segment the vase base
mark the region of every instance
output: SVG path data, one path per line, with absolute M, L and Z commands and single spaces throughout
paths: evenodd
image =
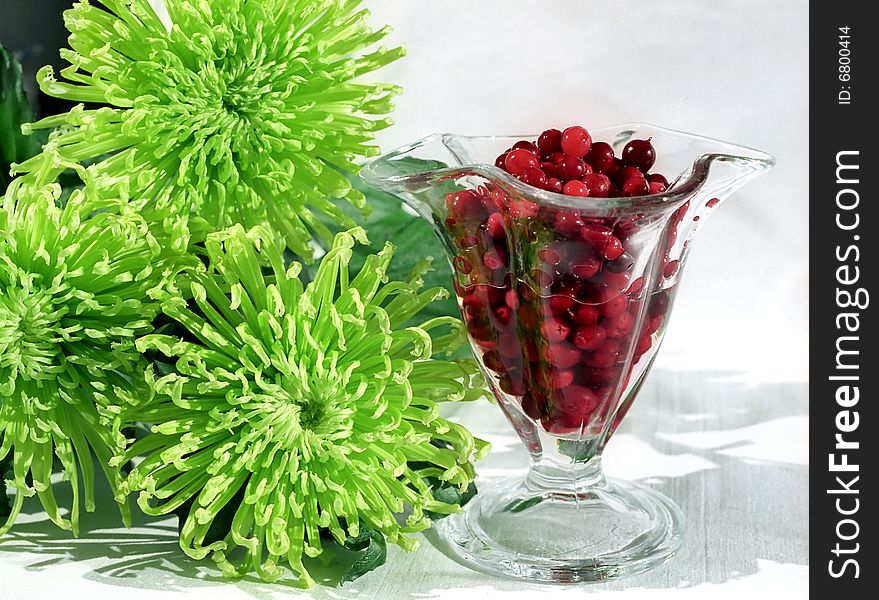
M 597 582 L 640 573 L 665 562 L 677 551 L 683 541 L 684 525 L 682 513 L 670 499 L 655 490 L 625 481 L 608 479 L 595 486 L 573 492 L 533 488 L 527 480 L 483 490 L 465 506 L 464 512 L 446 517 L 437 524 L 437 533 L 449 551 L 466 565 L 481 571 L 539 582 L 558 583 Z

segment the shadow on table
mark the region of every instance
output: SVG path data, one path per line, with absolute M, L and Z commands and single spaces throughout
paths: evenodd
M 688 519 L 687 538 L 681 551 L 666 564 L 643 575 L 592 586 L 588 589 L 681 589 L 757 576 L 762 562 L 805 566 L 807 558 L 808 472 L 803 460 L 789 457 L 790 435 L 796 436 L 808 413 L 806 384 L 776 384 L 751 387 L 731 382 L 729 373 L 656 371 L 617 435 L 634 449 L 652 455 L 646 476 L 629 475 L 644 480 L 676 501 Z M 23 519 L 0 542 L 0 561 L 18 555 L 41 558 L 23 566 L 38 572 L 60 563 L 83 560 L 95 564 L 82 577 L 114 586 L 171 591 L 192 591 L 226 582 L 208 560 L 200 563 L 185 556 L 177 544 L 176 519 L 151 520 L 134 509 L 134 527 L 124 530 L 108 492 L 104 494 L 101 513 L 83 515 L 83 534 L 76 540 L 47 521 Z M 284 583 L 268 585 L 252 577 L 230 583 L 254 598 L 272 598 L 300 592 L 314 598 L 357 599 L 437 598 L 454 590 L 482 589 L 555 595 L 567 591 L 554 586 L 534 585 L 474 572 L 462 565 L 430 531 L 424 548 L 409 559 L 400 552 L 390 552 L 388 565 L 344 587 L 321 587 L 305 591 Z M 513 436 L 512 431 L 494 407 L 459 405 L 452 411 L 456 420 L 479 425 L 474 432 L 487 437 Z M 483 467 L 508 470 L 527 464 L 524 450 L 513 442 L 487 458 Z M 316 578 L 324 583 L 338 581 L 339 573 L 317 569 Z M 70 501 L 66 484 L 57 489 L 60 502 Z M 37 512 L 40 506 L 30 498 L 24 509 Z M 620 462 L 639 460 L 634 455 Z

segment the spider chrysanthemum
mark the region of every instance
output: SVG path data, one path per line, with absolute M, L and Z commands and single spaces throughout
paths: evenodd
M 426 511 L 449 514 L 458 508 L 433 498 L 431 484 L 442 481 L 465 489 L 475 476 L 472 461 L 487 449 L 462 426 L 440 417 L 437 406 L 443 401 L 478 398 L 472 361 L 453 361 L 442 354 L 461 346 L 462 332 L 459 320 L 444 316 L 406 327 L 425 305 L 446 291 L 441 289 L 419 290 L 421 270 L 408 281 L 386 282 L 386 271 L 394 250 L 390 244 L 367 260 L 361 272 L 350 279 L 347 267 L 355 242 L 367 242 L 360 228 L 338 234 L 311 284 L 301 283 L 299 263 L 284 264 L 282 252 L 268 231 L 238 227 L 207 236 L 208 268 L 187 272 L 192 300 L 170 299 L 164 313 L 189 333 L 182 336 L 151 334 L 138 341 L 139 349 L 172 359 L 171 373 L 146 373 L 151 394 L 144 398 L 130 398 L 118 408 L 117 431 L 134 421 L 151 424 L 151 433 L 133 443 L 120 435 L 116 465 L 147 455 L 125 478 L 124 491 L 140 491 L 138 503 L 147 514 L 166 514 L 192 503 L 181 530 L 181 547 L 194 558 L 210 555 L 229 576 L 255 570 L 267 581 L 281 577 L 283 562 L 289 565 L 303 584 L 312 583 L 302 559 L 322 554 L 321 534 L 331 535 L 338 543 L 358 534 L 361 522 L 407 549 L 415 543 L 408 535 L 430 525 Z M 231 502 L 238 502 L 230 527 L 217 539 L 205 540 L 220 512 Z
M 367 11 L 358 9 L 361 0 L 164 0 L 171 23 L 167 28 L 147 0 L 101 0 L 99 7 L 82 0 L 65 13 L 70 49 L 62 50 L 62 57 L 71 63 L 57 81 L 50 66 L 38 73 L 41 89 L 50 95 L 105 107 L 86 109 L 81 105 L 67 113 L 42 119 L 34 128 L 69 126 L 56 133 L 58 150 L 64 158 L 81 162 L 111 154 L 96 165 L 95 173 L 123 176 L 133 198 L 141 198 L 147 220 L 168 223 L 194 213 L 206 227 L 218 229 L 237 223 L 249 226 L 268 223 L 282 234 L 291 250 L 308 259 L 312 253 L 310 241 L 315 235 L 328 243 L 333 236 L 319 215 L 347 229 L 355 224 L 331 199 L 342 198 L 364 211 L 368 208 L 362 194 L 353 189 L 343 172 L 357 172 L 356 158 L 376 154 L 377 148 L 371 144 L 374 132 L 388 126 L 395 86 L 357 81 L 359 77 L 401 57 L 402 49 L 371 48 L 388 33 L 388 27 L 373 31 L 366 23 Z M 18 167 L 29 171 L 30 161 Z
M 15 495 L 10 516 L 0 523 L 0 535 L 10 529 L 26 497 L 36 494 L 52 522 L 77 534 L 81 504 L 93 511 L 94 455 L 104 468 L 112 485 L 114 480 L 108 465 L 114 444 L 110 428 L 100 422 L 99 410 L 119 388 L 128 388 L 143 370 L 143 359 L 135 347 L 136 337 L 151 332 L 153 319 L 172 283 L 178 263 L 163 253 L 143 219 L 123 203 L 101 196 L 97 190 L 74 192 L 61 209 L 56 203 L 62 191 L 56 183 L 45 183 L 40 173 L 33 178 L 14 180 L 0 202 L 0 463 L 11 458 L 12 485 Z M 56 457 L 73 493 L 68 515 L 63 515 L 54 495 L 50 479 Z M 48 164 L 42 171 L 54 170 Z

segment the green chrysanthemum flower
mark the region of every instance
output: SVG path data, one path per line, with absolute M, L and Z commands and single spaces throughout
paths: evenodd
M 210 553 L 225 573 L 236 576 L 254 570 L 269 581 L 282 576 L 280 564 L 287 562 L 305 585 L 312 582 L 302 560 L 322 554 L 321 533 L 329 533 L 338 543 L 358 534 L 361 522 L 407 549 L 416 543 L 405 534 L 428 528 L 427 510 L 439 514 L 457 511 L 457 506 L 434 499 L 430 482 L 446 482 L 465 489 L 475 476 L 471 460 L 483 454 L 487 447 L 463 427 L 439 417 L 438 402 L 477 398 L 481 391 L 470 386 L 477 374 L 471 361 L 451 361 L 434 356 L 460 346 L 463 334 L 459 320 L 442 316 L 413 327 L 403 326 L 433 299 L 446 293 L 442 288 L 419 292 L 421 269 L 407 282 L 385 282 L 392 246 L 369 258 L 360 273 L 350 281 L 347 266 L 355 241 L 367 242 L 360 228 L 339 234 L 310 285 L 302 286 L 299 262 L 286 266 L 268 230 L 235 228 L 208 236 L 209 268 L 189 272 L 192 303 L 172 298 L 163 311 L 191 334 L 185 339 L 155 333 L 137 341 L 141 351 L 156 351 L 177 361 L 173 372 L 165 375 L 146 373 L 151 395 L 119 407 L 116 431 L 133 422 L 152 423 L 152 433 L 130 445 L 113 460 L 118 466 L 139 455 L 148 455 L 126 477 L 124 490 L 140 490 L 139 505 L 149 515 L 167 514 L 193 501 L 181 532 L 181 547 L 191 557 L 202 558 Z M 205 540 L 219 513 L 238 493 L 242 500 L 227 531 L 214 540 Z M 243 546 L 245 557 L 235 566 L 229 554 Z M 408 506 L 412 510 L 402 526 L 395 517 Z M 120 435 L 121 448 L 130 443 Z
M 117 201 L 77 190 L 61 209 L 56 203 L 62 191 L 56 183 L 46 183 L 41 175 L 54 170 L 48 163 L 34 178 L 14 180 L 0 202 L 0 463 L 11 458 L 15 497 L 9 517 L 0 524 L 0 535 L 11 527 L 26 496 L 37 495 L 52 522 L 77 534 L 82 493 L 86 510 L 93 510 L 94 454 L 113 483 L 109 462 L 114 442 L 110 428 L 100 424 L 98 409 L 120 388 L 127 388 L 143 369 L 143 359 L 135 347 L 135 338 L 152 330 L 151 324 L 179 264 L 163 254 L 142 218 Z M 62 516 L 53 493 L 50 480 L 56 455 L 73 492 L 69 518 Z
M 367 208 L 363 195 L 352 188 L 343 172 L 357 172 L 356 157 L 375 155 L 378 149 L 371 144 L 374 132 L 388 126 L 395 86 L 355 82 L 356 78 L 401 57 L 402 49 L 366 51 L 388 33 L 388 27 L 374 32 L 366 25 L 367 10 L 356 11 L 361 0 L 164 0 L 173 25 L 168 30 L 146 0 L 100 0 L 106 9 L 80 1 L 64 15 L 71 49 L 62 50 L 62 56 L 72 64 L 61 73 L 65 81 L 56 80 L 49 66 L 37 74 L 42 90 L 52 96 L 109 106 L 88 111 L 81 107 L 36 123 L 37 128 L 71 126 L 56 135 L 58 150 L 66 159 L 82 162 L 112 153 L 95 167 L 96 173 L 123 177 L 132 197 L 144 199 L 144 215 L 152 222 L 171 222 L 191 213 L 203 219 L 208 228 L 219 229 L 238 222 L 249 226 L 269 223 L 282 234 L 291 250 L 308 259 L 312 254 L 310 241 L 315 233 L 328 244 L 333 236 L 318 216 L 322 214 L 347 229 L 355 224 L 330 198 L 344 198 L 364 212 Z M 19 167 L 24 172 L 32 168 L 30 160 Z

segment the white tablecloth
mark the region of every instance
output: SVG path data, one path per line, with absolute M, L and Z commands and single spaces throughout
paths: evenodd
M 124 600 L 178 598 L 279 598 L 291 595 L 319 598 L 431 599 L 577 597 L 657 599 L 803 598 L 807 588 L 807 232 L 807 45 L 808 3 L 798 0 L 703 2 L 697 0 L 606 2 L 515 0 L 419 2 L 367 0 L 376 22 L 394 25 L 393 41 L 407 45 L 408 57 L 381 72 L 381 78 L 404 85 L 393 127 L 379 138 L 386 150 L 439 130 L 473 134 L 533 131 L 576 123 L 597 126 L 639 120 L 766 149 L 779 159 L 776 170 L 735 194 L 704 227 L 687 269 L 663 350 L 638 402 L 606 453 L 608 473 L 649 482 L 678 502 L 689 520 L 685 548 L 671 562 L 639 577 L 586 588 L 534 586 L 475 573 L 444 556 L 426 539 L 413 555 L 392 549 L 386 566 L 343 588 L 318 588 L 307 592 L 251 581 L 224 583 L 209 564 L 185 560 L 176 549 L 176 522 L 139 519 L 135 530 L 122 530 L 113 512 L 86 517 L 82 537 L 75 541 L 47 524 L 40 514 L 28 514 L 0 544 L 0 600 L 26 600 L 55 597 Z M 494 451 L 479 469 L 483 483 L 524 471 L 525 455 L 497 408 L 482 402 L 453 410 L 454 416 L 494 443 Z

